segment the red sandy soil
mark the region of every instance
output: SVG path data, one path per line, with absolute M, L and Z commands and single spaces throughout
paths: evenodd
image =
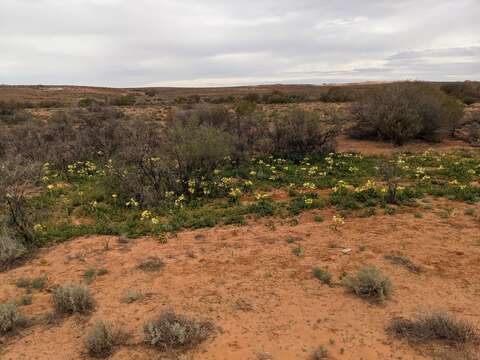
M 42 250 L 37 257 L 21 267 L 0 274 L 0 303 L 19 298 L 23 292 L 14 285 L 19 277 L 48 276 L 48 286 L 82 281 L 84 271 L 91 267 L 108 269 L 108 273 L 95 279 L 90 286 L 97 304 L 92 316 L 74 316 L 49 324 L 39 322 L 15 335 L 0 340 L 1 360 L 38 359 L 84 359 L 82 341 L 86 331 L 95 320 L 102 319 L 112 321 L 133 333 L 133 341 L 138 344 L 119 348 L 111 358 L 117 360 L 142 360 L 163 358 L 161 353 L 141 344 L 143 323 L 168 307 L 197 319 L 210 320 L 221 328 L 214 337 L 192 352 L 181 355 L 179 359 L 224 360 L 273 359 L 277 360 L 308 359 L 314 349 L 321 345 L 328 349 L 331 359 L 361 360 L 374 359 L 431 359 L 442 350 L 439 346 L 414 346 L 386 335 L 385 329 L 394 316 L 410 317 L 422 310 L 443 309 L 480 327 L 480 311 L 478 304 L 480 293 L 480 223 L 478 218 L 463 214 L 468 205 L 445 201 L 435 201 L 431 211 L 420 202 L 418 207 L 393 216 L 379 215 L 368 218 L 347 218 L 345 224 L 336 231 L 331 227 L 333 211 L 327 210 L 302 214 L 296 227 L 276 219 L 276 230 L 266 226 L 264 220 L 241 227 L 222 227 L 205 230 L 181 232 L 164 244 L 150 238 L 137 239 L 123 245 L 118 243 L 116 237 L 98 236 L 80 238 Z M 347 292 L 338 279 L 343 272 L 355 273 L 360 267 L 375 265 L 391 278 L 394 288 L 393 296 L 382 305 L 370 303 Z M 53 307 L 49 291 L 34 292 L 32 305 L 21 307 L 29 317 L 38 317 L 52 312 Z M 402 253 L 424 269 L 420 274 L 412 273 L 400 266 L 389 263 L 383 257 L 394 252 Z M 159 273 L 146 273 L 136 268 L 138 262 L 149 256 L 158 256 L 167 264 Z M 312 268 L 318 266 L 333 273 L 334 285 L 330 287 L 322 284 L 312 276 Z M 151 294 L 144 301 L 124 305 L 120 300 L 125 292 L 132 289 Z M 295 256 L 291 250 L 298 245 L 305 249 L 304 256 Z M 327 220 L 319 224 L 312 219 L 319 213 Z M 451 209 L 449 218 L 439 216 L 442 209 Z M 417 211 L 423 212 L 423 219 L 412 216 Z M 285 241 L 291 236 L 296 239 L 295 244 Z M 345 255 L 341 250 L 347 248 L 352 250 Z M 449 359 L 462 359 L 455 355 Z
M 448 139 L 438 143 L 429 143 L 422 141 L 413 141 L 400 147 L 390 142 L 359 140 L 352 139 L 345 135 L 340 135 L 337 140 L 337 152 L 349 152 L 360 153 L 364 155 L 389 155 L 393 153 L 402 153 L 409 152 L 414 153 L 423 152 L 431 149 L 436 152 L 446 152 L 454 150 L 459 150 L 471 148 L 471 147 L 466 141 Z

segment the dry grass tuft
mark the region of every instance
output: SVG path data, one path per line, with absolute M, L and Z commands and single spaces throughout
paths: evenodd
M 21 242 L 13 238 L 4 235 L 0 235 L 0 271 L 6 270 L 17 262 L 21 260 L 27 253 L 27 249 L 23 246 Z
M 408 257 L 401 255 L 397 255 L 391 254 L 393 255 L 388 255 L 384 256 L 385 259 L 393 264 L 399 265 L 404 267 L 410 271 L 411 272 L 416 273 L 420 273 L 421 271 L 421 267 L 412 262 Z
M 161 270 L 165 265 L 165 263 L 159 258 L 154 256 L 144 259 L 136 266 L 140 269 L 146 272 L 156 272 Z
M 84 340 L 84 345 L 87 352 L 91 357 L 98 358 L 105 358 L 111 355 L 114 351 L 115 347 L 125 342 L 129 335 L 114 328 L 111 323 L 101 320 L 100 321 L 95 322 L 88 332 Z
M 211 335 L 214 330 L 213 324 L 209 322 L 198 322 L 181 315 L 177 315 L 172 310 L 168 310 L 161 313 L 158 318 L 148 321 L 144 326 L 144 339 L 147 344 L 157 347 L 163 351 L 182 350 L 192 349 L 207 339 Z
M 20 327 L 24 326 L 27 322 L 26 318 L 22 314 L 14 303 L 7 303 L 5 304 L 0 304 L 0 334 L 5 334 L 14 331 Z
M 398 318 L 393 319 L 388 331 L 398 337 L 406 338 L 410 340 L 422 342 L 429 341 L 441 341 L 453 344 L 464 344 L 478 339 L 477 331 L 471 324 L 455 318 L 449 314 L 444 312 L 431 312 L 419 316 L 413 320 Z
M 381 270 L 374 267 L 367 267 L 358 271 L 357 276 L 353 277 L 347 276 L 343 278 L 343 284 L 358 296 L 382 302 L 391 295 L 392 288 L 391 281 L 379 271 Z
M 86 314 L 94 309 L 94 301 L 89 289 L 85 285 L 69 284 L 60 287 L 54 290 L 52 295 L 56 313 L 59 314 L 72 314 L 77 313 L 82 314 Z

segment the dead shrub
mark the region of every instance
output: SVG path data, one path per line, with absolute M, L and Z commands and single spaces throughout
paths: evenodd
M 55 310 L 57 314 L 71 315 L 77 313 L 82 314 L 86 314 L 94 309 L 94 301 L 89 289 L 85 285 L 69 284 L 54 289 L 52 294 Z
M 22 240 L 25 245 L 32 246 L 35 244 L 35 235 L 33 227 L 34 216 L 30 207 L 28 206 L 26 197 L 27 193 L 36 183 L 40 177 L 41 170 L 39 165 L 27 162 L 22 162 L 19 158 L 6 162 L 0 166 L 0 207 L 3 206 L 6 211 L 6 224 L 7 230 L 17 238 Z
M 399 145 L 413 139 L 421 139 L 429 141 L 439 141 L 452 134 L 463 114 L 463 107 L 455 100 L 446 95 L 435 86 L 417 82 L 415 83 L 398 83 L 375 88 L 360 100 L 353 108 L 353 114 L 356 124 L 350 131 L 351 136 L 357 138 L 378 138 L 384 140 L 390 140 Z
M 89 356 L 96 358 L 108 358 L 114 351 L 116 346 L 120 345 L 125 342 L 129 335 L 117 329 L 110 323 L 102 320 L 97 320 L 88 331 L 84 339 L 84 346 Z
M 470 324 L 464 321 L 460 320 L 445 312 L 432 312 L 419 315 L 416 319 L 412 320 L 400 318 L 393 319 L 388 329 L 389 332 L 398 337 L 405 338 L 414 341 L 422 342 L 429 341 L 441 341 L 453 344 L 464 344 L 478 339 L 478 334 L 476 329 Z
M 390 254 L 392 255 L 388 255 L 384 256 L 384 258 L 393 264 L 399 265 L 404 267 L 410 271 L 411 272 L 416 273 L 420 273 L 421 271 L 421 267 L 415 264 L 412 260 L 405 256 L 400 254 Z
M 391 281 L 380 272 L 380 270 L 374 267 L 366 267 L 359 270 L 356 277 L 347 276 L 343 278 L 343 282 L 346 287 L 360 297 L 371 299 L 375 301 L 383 302 L 387 298 L 390 296 L 392 289 Z
M 170 309 L 161 313 L 158 318 L 148 321 L 144 326 L 144 341 L 150 345 L 158 348 L 162 351 L 188 350 L 195 347 L 207 339 L 213 333 L 214 327 L 210 322 L 199 322 L 177 314 Z
M 5 334 L 9 332 L 14 331 L 20 327 L 24 326 L 27 322 L 26 318 L 22 314 L 14 303 L 7 303 L 3 304 L 0 304 L 0 334 Z

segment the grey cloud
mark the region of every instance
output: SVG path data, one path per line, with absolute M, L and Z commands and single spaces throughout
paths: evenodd
M 0 0 L 0 83 L 88 84 L 117 86 L 164 85 L 226 85 L 277 82 L 307 82 L 311 83 L 414 78 L 430 80 L 448 80 L 480 79 L 477 63 L 480 58 L 480 24 L 476 18 L 480 11 L 480 2 L 476 0 L 396 0 L 338 0 L 334 2 L 322 0 L 246 0 L 242 1 L 202 0 Z

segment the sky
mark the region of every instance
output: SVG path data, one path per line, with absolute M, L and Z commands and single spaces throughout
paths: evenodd
M 223 86 L 280 83 L 320 84 L 368 81 L 417 80 L 447 81 L 480 80 L 480 0 L 198 0 L 0 0 L 0 84 L 31 84 L 84 85 L 123 87 L 148 86 Z

